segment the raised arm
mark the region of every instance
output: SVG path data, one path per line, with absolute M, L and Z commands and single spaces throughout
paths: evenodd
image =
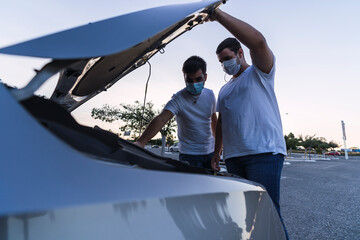
M 238 39 L 244 45 L 249 48 L 251 57 L 252 59 L 252 63 L 256 65 L 261 71 L 265 73 L 269 73 L 273 65 L 273 55 L 270 49 L 267 44 L 265 37 L 257 30 L 248 24 L 224 12 L 219 9 L 217 9 L 212 16 L 212 20 L 216 20 L 222 25 Z
M 158 116 L 153 119 L 143 133 L 139 138 L 134 144 L 135 144 L 143 148 L 147 143 L 150 140 L 157 134 L 170 119 L 174 116 L 172 112 L 168 110 L 163 110 Z

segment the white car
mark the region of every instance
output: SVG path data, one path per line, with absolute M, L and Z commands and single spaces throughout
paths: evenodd
M 170 151 L 173 152 L 179 152 L 179 148 L 178 143 L 176 143 L 171 146 L 170 147 Z
M 24 88 L 18 89 L 0 83 L 0 140 L 0 239 L 53 239 L 91 239 L 285 239 L 284 231 L 277 212 L 264 188 L 260 185 L 226 173 L 216 173 L 210 170 L 192 167 L 172 159 L 159 157 L 105 130 L 83 126 L 76 122 L 70 113 L 85 102 L 110 87 L 127 74 L 141 66 L 150 58 L 177 37 L 206 20 L 208 13 L 224 2 L 212 0 L 178 5 L 159 7 L 120 16 L 68 30 L 0 49 L 1 54 L 46 58 L 51 59 Z M 34 92 L 53 75 L 62 71 L 54 92 L 50 99 L 34 96 Z

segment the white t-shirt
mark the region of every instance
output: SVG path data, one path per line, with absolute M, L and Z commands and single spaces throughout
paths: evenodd
M 269 74 L 264 73 L 254 65 L 249 67 L 238 77 L 227 82 L 220 90 L 217 103 L 217 110 L 222 116 L 222 131 L 224 151 L 224 159 L 235 157 L 271 152 L 275 154 L 280 153 L 286 155 L 286 148 L 278 105 L 274 90 L 275 63 Z
M 179 150 L 182 154 L 203 155 L 211 153 L 214 151 L 215 140 L 212 134 L 211 123 L 211 117 L 214 112 L 215 114 L 215 108 L 216 102 L 214 94 L 212 90 L 204 88 L 199 96 L 193 96 L 185 88 L 173 95 L 171 100 L 166 105 L 164 109 L 171 111 L 176 117 L 178 128 Z

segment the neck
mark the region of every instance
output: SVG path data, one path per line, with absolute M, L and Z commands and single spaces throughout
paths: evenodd
M 200 91 L 200 93 L 196 95 L 192 94 L 188 91 L 187 91 L 189 95 L 190 95 L 192 99 L 194 104 L 196 104 L 199 97 L 200 97 L 201 93 Z
M 240 76 L 250 65 L 249 66 L 246 62 L 245 64 L 242 64 L 240 69 L 238 73 L 234 75 L 233 74 L 233 78 L 236 78 Z

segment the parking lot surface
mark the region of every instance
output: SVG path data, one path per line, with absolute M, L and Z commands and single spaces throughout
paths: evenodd
M 291 240 L 292 239 L 347 239 L 351 240 L 360 239 L 360 206 L 359 202 L 360 196 L 360 157 L 351 157 L 347 161 L 343 157 L 328 160 L 302 161 L 299 159 L 287 160 L 288 164 L 284 165 L 282 176 L 281 189 L 281 200 L 282 214 Z

